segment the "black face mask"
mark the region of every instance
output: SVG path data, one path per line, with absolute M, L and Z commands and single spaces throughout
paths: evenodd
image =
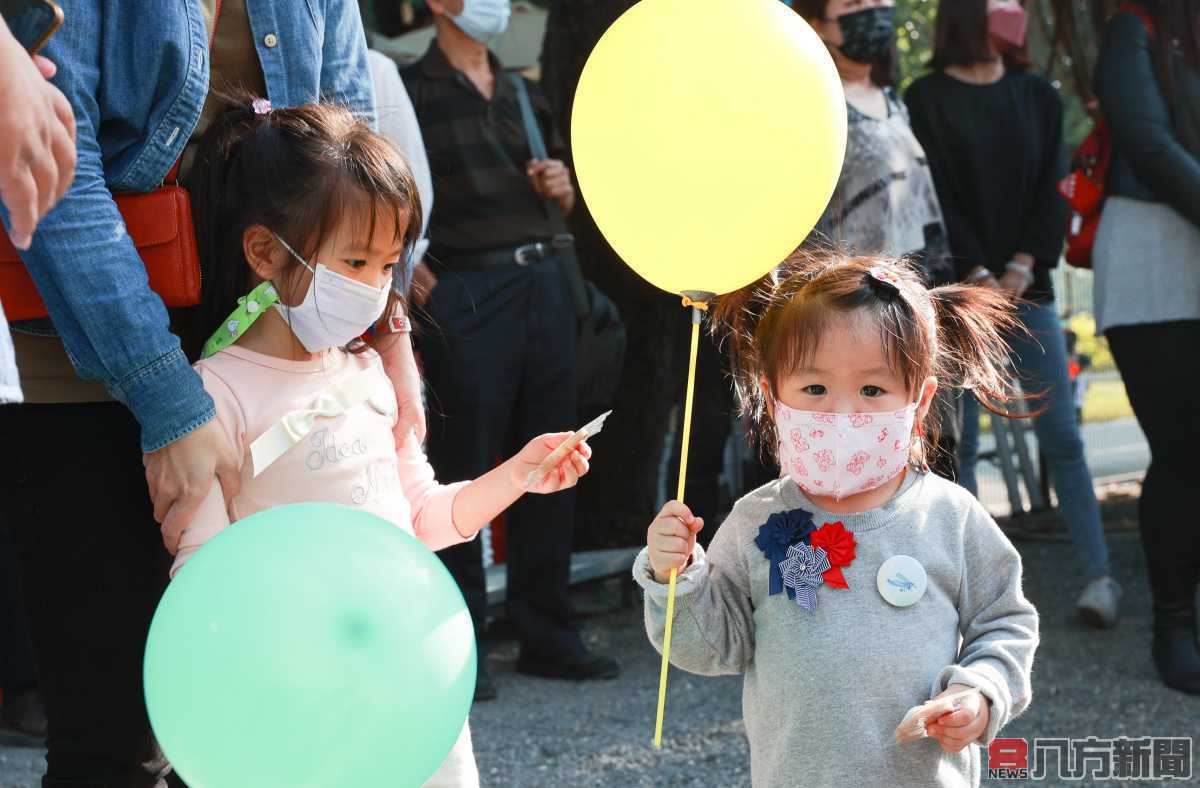
M 894 8 L 889 6 L 877 6 L 841 16 L 838 19 L 844 42 L 839 49 L 847 58 L 860 63 L 874 63 L 886 53 L 895 40 Z

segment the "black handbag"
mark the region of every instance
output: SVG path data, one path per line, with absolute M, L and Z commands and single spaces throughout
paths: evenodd
M 574 242 L 559 206 L 551 200 L 545 200 L 545 206 L 556 234 L 554 245 L 560 259 L 560 267 L 574 303 L 578 320 L 577 367 L 577 398 L 581 417 L 607 410 L 613 404 L 622 373 L 627 340 L 625 328 L 618 307 L 597 287 L 584 277 L 575 251 Z M 508 72 L 508 76 L 518 96 L 524 127 L 532 158 L 539 161 L 548 158 L 546 146 L 535 116 L 524 79 L 518 73 Z

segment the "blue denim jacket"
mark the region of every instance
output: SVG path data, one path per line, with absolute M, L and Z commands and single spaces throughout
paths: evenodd
M 207 30 L 198 0 L 74 0 L 64 4 L 66 21 L 43 52 L 59 66 L 54 82 L 65 94 L 75 111 L 78 130 L 77 177 L 67 194 L 39 225 L 29 252 L 21 253 L 80 377 L 103 380 L 110 392 L 130 409 L 142 427 L 142 450 L 155 452 L 214 418 L 213 404 L 168 327 L 168 316 L 160 298 L 149 289 L 145 270 L 111 197 L 113 191 L 149 191 L 159 186 L 194 130 L 208 91 L 209 75 Z M 374 101 L 364 33 L 356 0 L 245 0 L 250 22 L 270 101 L 276 106 L 292 106 L 324 99 L 345 105 L 361 116 L 373 119 Z

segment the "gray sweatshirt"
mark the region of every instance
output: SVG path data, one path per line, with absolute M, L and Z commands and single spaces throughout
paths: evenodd
M 1030 703 L 1032 661 L 1038 641 L 1038 615 L 1022 592 L 1020 555 L 976 500 L 956 484 L 910 469 L 901 489 L 885 506 L 860 513 L 833 515 L 813 505 L 790 478 L 772 482 L 739 501 L 706 552 L 697 545 L 692 564 L 678 576 L 671 664 L 698 675 L 745 674 L 743 704 L 754 786 L 828 786 L 841 785 L 950 786 L 978 785 L 981 777 L 980 746 L 973 744 L 957 754 L 946 753 L 933 738 L 894 745 L 893 732 L 907 710 L 956 683 L 978 687 L 991 702 L 990 723 L 980 743 L 986 745 Z M 814 611 L 804 610 L 784 592 L 769 596 L 769 563 L 754 541 L 771 514 L 797 509 L 813 512 L 815 526 L 840 520 L 856 540 L 856 559 L 842 570 L 849 589 L 818 586 Z M 928 586 L 920 600 L 907 608 L 890 605 L 876 587 L 880 564 L 899 553 L 919 560 L 928 575 Z M 646 629 L 652 642 L 661 653 L 668 587 L 655 581 L 644 549 L 634 565 L 634 578 L 645 590 Z

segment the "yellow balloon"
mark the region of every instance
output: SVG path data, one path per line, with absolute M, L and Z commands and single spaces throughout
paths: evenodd
M 581 192 L 595 221 L 618 255 L 645 279 L 671 293 L 699 291 L 722 295 L 751 283 L 782 261 L 810 232 L 827 205 L 837 181 L 845 154 L 847 111 L 840 79 L 825 45 L 801 17 L 777 0 L 640 0 L 610 27 L 589 57 L 578 84 L 572 115 L 572 150 Z

